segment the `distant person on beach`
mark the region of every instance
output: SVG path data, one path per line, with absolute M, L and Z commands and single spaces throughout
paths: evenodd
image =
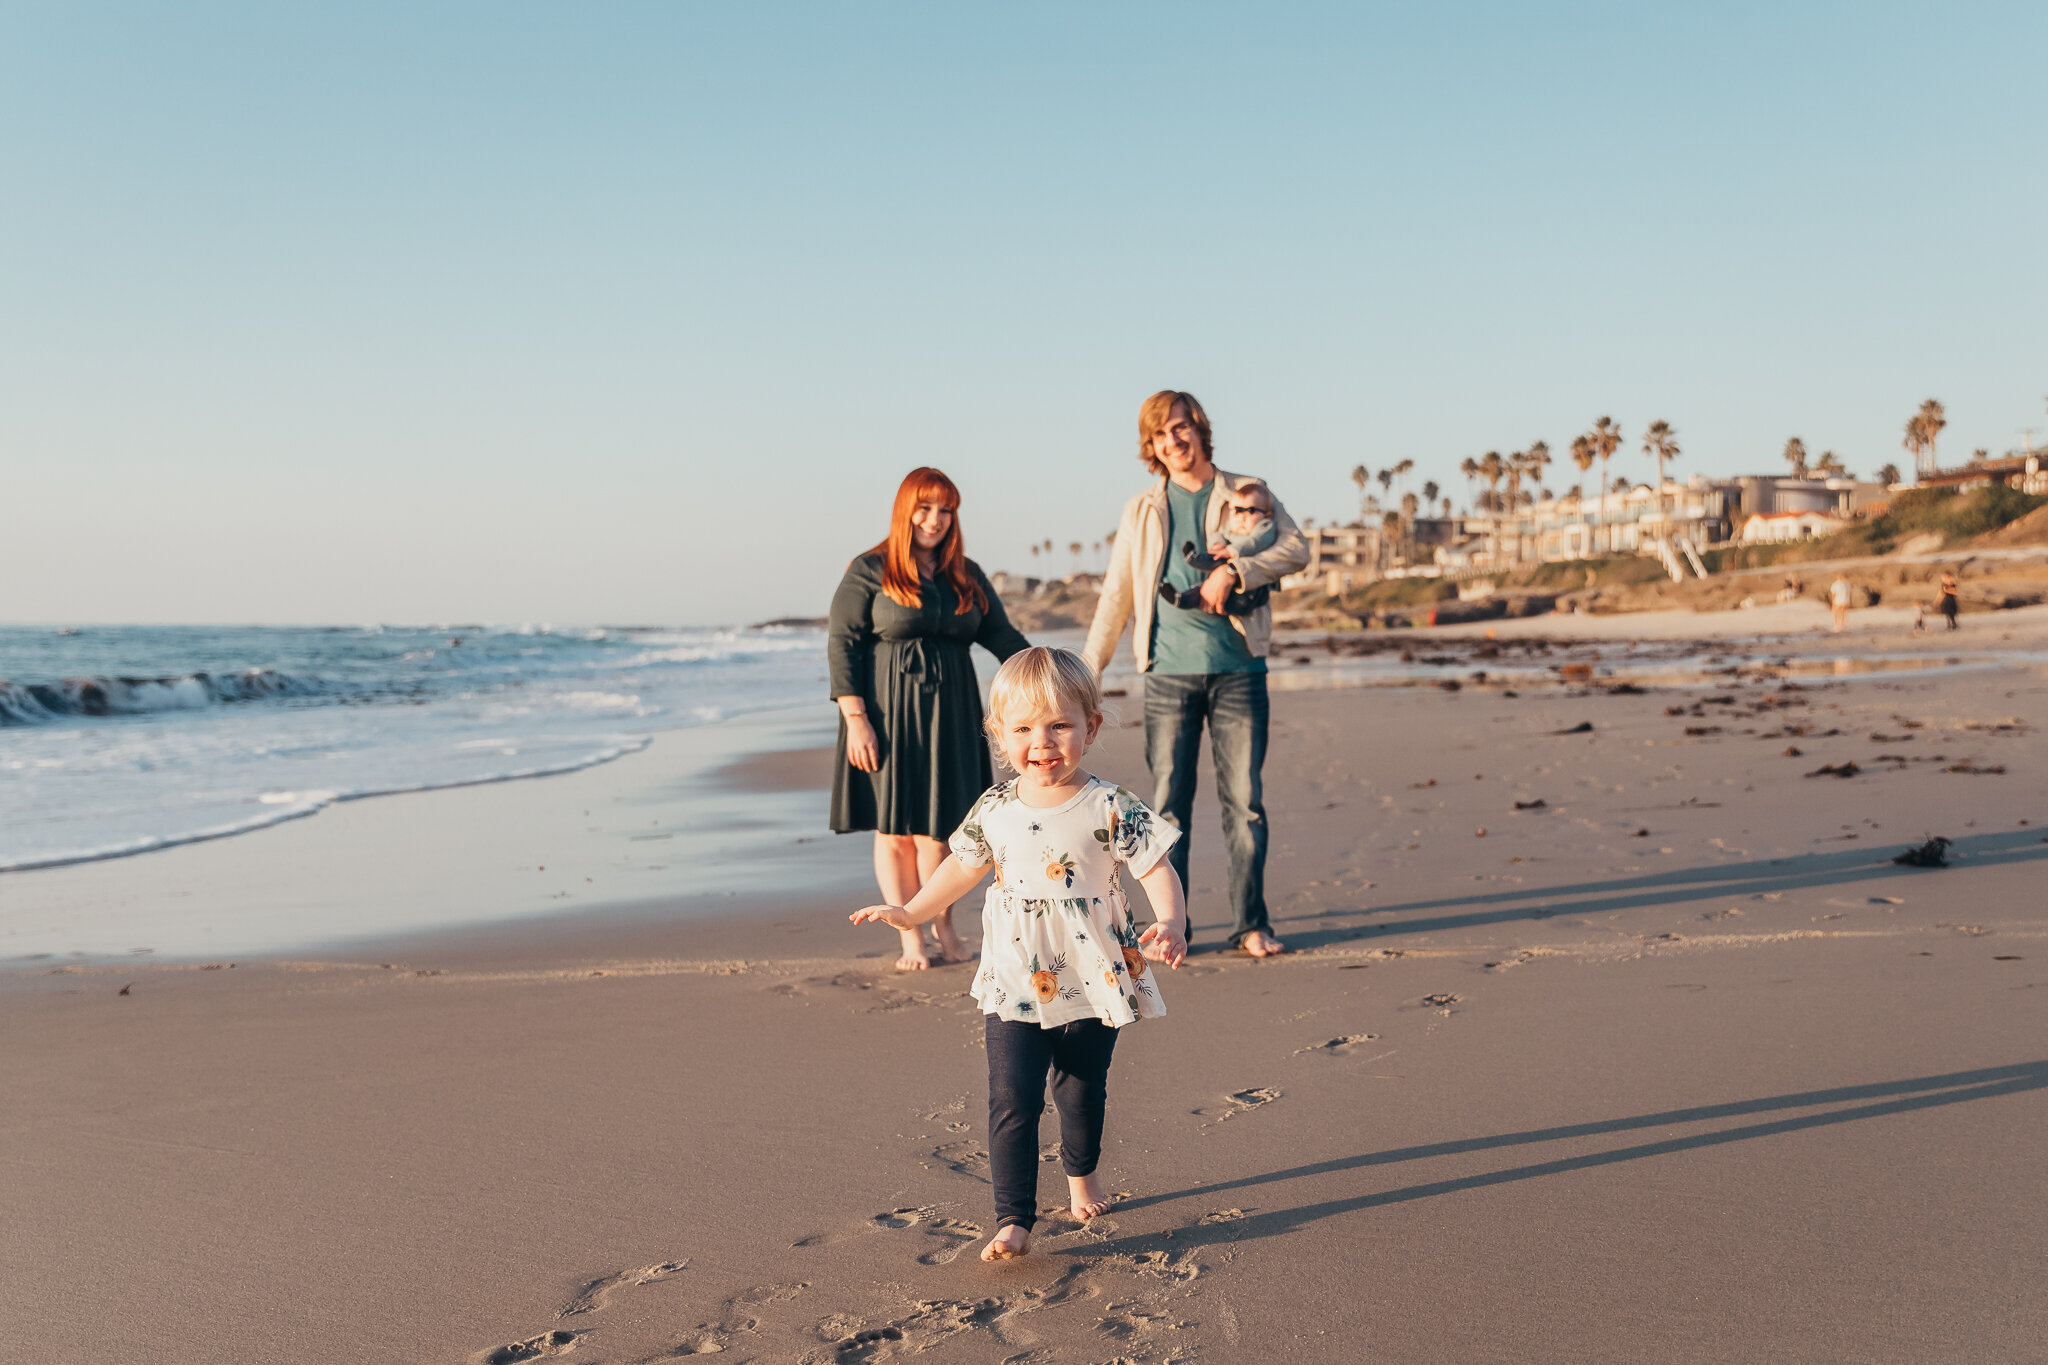
M 1192 818 L 1201 734 L 1207 724 L 1222 809 L 1233 925 L 1229 942 L 1256 958 L 1280 953 L 1285 947 L 1271 932 L 1263 882 L 1269 830 L 1262 799 L 1262 770 L 1267 746 L 1269 705 L 1265 674 L 1271 631 L 1271 606 L 1262 603 L 1245 615 L 1228 615 L 1231 595 L 1265 588 L 1307 564 L 1310 549 L 1293 520 L 1262 480 L 1220 470 L 1213 464 L 1212 424 L 1193 394 L 1163 390 L 1144 401 L 1139 414 L 1139 457 L 1158 481 L 1126 503 L 1083 657 L 1099 676 L 1109 663 L 1127 623 L 1132 626 L 1135 664 L 1143 678 L 1146 757 L 1154 782 L 1154 807 L 1185 836 Z M 1258 489 L 1277 532 L 1268 549 L 1231 557 L 1204 572 L 1174 547 L 1211 545 L 1221 539 L 1231 502 Z M 1183 886 L 1188 882 L 1189 838 L 1181 838 L 1169 854 Z M 1191 588 L 1196 591 L 1196 606 L 1180 605 Z
M 1853 588 L 1846 576 L 1838 573 L 1830 586 L 1829 595 L 1833 620 L 1832 633 L 1841 633 L 1845 630 L 1852 600 Z
M 1271 515 L 1272 496 L 1263 486 L 1249 485 L 1226 497 L 1227 510 L 1221 536 L 1200 551 L 1192 540 L 1181 545 L 1181 556 L 1205 577 L 1230 559 L 1260 554 L 1275 544 L 1279 533 Z M 1232 592 L 1224 605 L 1226 615 L 1247 616 L 1268 601 L 1272 587 L 1266 585 L 1247 592 Z M 1162 596 L 1185 610 L 1201 610 L 1201 587 L 1189 587 L 1176 592 L 1170 584 L 1162 580 L 1159 590 Z
M 951 851 L 908 902 L 869 906 L 849 916 L 854 923 L 884 922 L 912 935 L 982 881 L 992 867 L 996 880 L 984 903 L 981 959 L 972 993 L 982 1011 L 989 1080 L 989 1153 L 998 1231 L 981 1255 L 987 1262 L 1025 1253 L 1038 1212 L 1039 1130 L 1050 1072 L 1072 1215 L 1083 1223 L 1109 1209 L 1099 1174 L 1107 1075 L 1121 1027 L 1166 1013 L 1147 960 L 1177 968 L 1186 954 L 1183 886 L 1167 854 L 1181 836 L 1131 793 L 1081 769 L 1103 719 L 1097 674 L 1072 652 L 1033 646 L 1006 661 L 991 684 L 988 732 L 1016 777 L 986 790 L 951 837 Z M 1155 922 L 1140 933 L 1123 890 L 1124 869 L 1144 888 Z
M 1956 577 L 1952 570 L 1944 570 L 1941 576 L 1937 610 L 1946 618 L 1947 628 L 1951 631 L 1958 629 L 1959 597 L 1959 589 Z
M 875 830 L 874 865 L 881 894 L 890 904 L 907 904 L 945 856 L 945 840 L 993 778 L 971 645 L 979 644 L 1004 661 L 1027 647 L 980 567 L 963 555 L 957 486 L 937 468 L 911 470 L 897 491 L 887 537 L 851 562 L 833 599 L 828 630 L 829 683 L 841 715 L 829 825 L 837 833 Z M 919 929 L 904 929 L 898 970 L 924 970 L 932 961 Z M 964 961 L 968 955 L 946 912 L 933 925 L 941 961 Z

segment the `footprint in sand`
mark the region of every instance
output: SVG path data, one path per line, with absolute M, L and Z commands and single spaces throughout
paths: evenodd
M 578 1333 L 565 1330 L 556 1330 L 519 1342 L 509 1343 L 482 1353 L 472 1358 L 480 1365 L 517 1365 L 517 1363 L 564 1355 L 573 1350 Z
M 1348 1053 L 1360 1044 L 1378 1039 L 1379 1035 L 1367 1032 L 1342 1035 L 1313 1045 L 1295 1050 L 1291 1055 L 1301 1055 L 1305 1053 L 1324 1055 L 1343 1055 Z
M 942 1216 L 933 1205 L 910 1208 L 901 1208 L 874 1215 L 868 1219 L 836 1232 L 816 1234 L 797 1241 L 793 1246 L 801 1248 L 835 1245 L 869 1233 L 917 1230 L 936 1242 L 915 1257 L 920 1264 L 933 1266 L 947 1264 L 957 1258 L 961 1251 L 980 1237 L 983 1230 L 978 1224 Z
M 687 1267 L 688 1260 L 677 1260 L 620 1272 L 592 1280 L 566 1305 L 555 1313 L 557 1319 L 594 1314 L 610 1307 L 619 1293 L 669 1279 Z M 474 1365 L 508 1365 L 566 1355 L 575 1350 L 577 1342 L 586 1332 L 566 1329 L 554 1329 L 525 1339 L 486 1349 L 471 1356 Z
M 932 1159 L 945 1168 L 983 1183 L 989 1183 L 989 1156 L 985 1147 L 975 1139 L 963 1139 L 938 1146 L 931 1153 Z
M 1225 1121 L 1282 1098 L 1283 1092 L 1272 1087 L 1253 1087 L 1226 1095 L 1226 1106 L 1219 1108 L 1193 1110 L 1197 1117 L 1213 1118 L 1217 1122 Z
M 572 1302 L 557 1312 L 557 1319 L 597 1312 L 609 1307 L 618 1292 L 667 1279 L 687 1267 L 688 1260 L 666 1262 L 638 1269 L 624 1271 L 589 1282 Z

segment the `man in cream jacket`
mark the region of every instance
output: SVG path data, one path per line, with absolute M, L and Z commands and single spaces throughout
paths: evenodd
M 1229 895 L 1234 921 L 1230 942 L 1254 956 L 1270 956 L 1284 947 L 1271 932 L 1262 882 L 1269 835 L 1260 780 L 1267 742 L 1269 708 L 1265 674 L 1271 631 L 1271 609 L 1263 604 L 1247 617 L 1228 616 L 1223 609 L 1231 593 L 1270 584 L 1308 564 L 1308 544 L 1278 498 L 1271 499 L 1277 538 L 1271 547 L 1255 555 L 1229 560 L 1206 575 L 1188 563 L 1180 548 L 1189 541 L 1201 550 L 1220 536 L 1227 492 L 1264 482 L 1215 468 L 1209 420 L 1193 394 L 1165 390 L 1144 401 L 1139 418 L 1140 458 L 1160 481 L 1125 504 L 1096 613 L 1082 654 L 1099 675 L 1107 665 L 1127 624 L 1134 623 L 1133 652 L 1144 683 L 1145 750 L 1155 785 L 1152 807 L 1184 833 L 1168 854 L 1184 885 L 1188 884 L 1189 836 L 1200 738 L 1205 722 L 1209 729 L 1229 864 Z M 1184 610 L 1160 595 L 1162 581 L 1176 590 L 1199 587 L 1202 609 Z

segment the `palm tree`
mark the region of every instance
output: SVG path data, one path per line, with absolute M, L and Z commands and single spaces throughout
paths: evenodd
M 1405 479 L 1414 469 L 1414 460 L 1405 458 L 1395 465 L 1392 472 L 1396 478 L 1402 481 L 1405 496 L 1406 488 Z
M 1583 434 L 1574 438 L 1570 448 L 1572 462 L 1583 476 L 1590 471 L 1593 464 L 1600 458 L 1591 435 Z M 1591 552 L 1591 534 L 1587 538 L 1587 553 Z M 1574 495 L 1583 499 L 1582 493 L 1575 491 Z M 1584 520 L 1583 506 L 1579 516 Z
M 1544 472 L 1552 460 L 1547 443 L 1538 439 L 1525 451 L 1516 453 L 1510 457 L 1510 502 L 1518 512 L 1521 505 L 1535 502 L 1535 494 L 1523 495 L 1520 487 L 1525 479 L 1539 490 Z M 1522 557 L 1522 527 L 1518 516 L 1515 558 L 1518 564 Z
M 1931 474 L 1939 471 L 1936 444 L 1939 432 L 1946 426 L 1945 411 L 1940 401 L 1931 398 L 1924 401 L 1915 415 L 1906 422 L 1903 447 L 1915 456 L 1916 474 Z
M 1509 471 L 1508 464 L 1497 451 L 1488 451 L 1476 465 L 1478 475 L 1488 483 L 1488 509 L 1492 523 L 1493 539 L 1492 559 L 1495 567 L 1499 566 L 1501 548 L 1500 544 L 1501 530 L 1499 518 L 1499 484 Z
M 1401 497 L 1400 509 L 1405 529 L 1405 536 L 1408 542 L 1408 558 L 1412 561 L 1414 549 L 1414 524 L 1419 507 L 1419 501 L 1415 493 L 1406 493 Z
M 1437 500 L 1441 490 L 1439 485 L 1433 479 L 1424 483 L 1422 491 L 1424 504 L 1433 507 Z
M 1361 516 L 1363 511 L 1363 501 L 1371 481 L 1371 471 L 1362 464 L 1354 466 L 1350 476 L 1351 480 L 1357 487 L 1361 501 Z
M 1900 472 L 1895 463 L 1886 463 L 1877 472 L 1877 480 L 1888 486 L 1900 482 Z
M 1391 468 L 1382 468 L 1375 477 L 1381 486 L 1383 494 L 1390 494 L 1395 471 Z
M 1078 568 L 1083 551 L 1085 548 L 1084 543 L 1079 541 L 1069 542 L 1068 548 L 1074 559 Z
M 1787 440 L 1782 456 L 1791 468 L 1791 477 L 1798 479 L 1807 478 L 1807 450 L 1801 438 L 1794 436 Z
M 1520 489 L 1523 471 L 1524 452 L 1511 452 L 1506 458 L 1506 471 L 1505 480 L 1507 487 L 1504 497 L 1504 508 L 1511 514 L 1518 514 L 1522 499 Z M 1521 558 L 1521 526 L 1517 515 L 1517 532 L 1513 561 L 1519 565 Z
M 1601 461 L 1602 473 L 1601 477 L 1602 485 L 1600 517 L 1603 523 L 1607 522 L 1606 488 L 1608 461 L 1624 441 L 1622 429 L 1609 416 L 1602 416 L 1597 420 L 1588 436 Z M 1614 547 L 1611 527 L 1607 536 L 1609 554 Z
M 1645 454 L 1653 456 L 1657 462 L 1657 497 L 1660 514 L 1660 537 L 1669 538 L 1669 516 L 1665 512 L 1665 465 L 1668 460 L 1675 460 L 1681 453 L 1674 429 L 1663 418 L 1650 423 L 1646 431 L 1642 448 Z
M 1815 468 L 1815 472 L 1823 478 L 1846 477 L 1848 472 L 1844 461 L 1832 451 L 1823 451 Z
M 1040 555 L 1041 551 L 1040 545 L 1034 542 L 1030 547 L 1030 552 L 1035 559 Z

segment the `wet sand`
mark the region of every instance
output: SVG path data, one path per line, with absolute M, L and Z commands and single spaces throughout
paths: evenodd
M 973 1256 L 990 1228 L 979 1029 L 962 967 L 903 977 L 887 970 L 894 934 L 843 924 L 864 893 L 861 840 L 783 842 L 756 884 L 608 896 L 583 913 L 371 939 L 289 961 L 45 964 L 0 974 L 2 1334 L 48 1360 L 658 1360 L 698 1353 L 755 1361 L 1625 1361 L 2029 1359 L 2048 1336 L 2048 1274 L 2038 1234 L 2048 1134 L 2048 674 L 2026 663 L 1970 672 L 1784 679 L 1755 675 L 1633 692 L 1581 678 L 1278 694 L 1268 772 L 1274 918 L 1295 952 L 1270 963 L 1219 953 L 1221 858 L 1206 792 L 1195 832 L 1196 957 L 1162 983 L 1172 1013 L 1126 1033 L 1113 1075 L 1105 1176 L 1119 1203 L 1085 1229 L 1050 1213 L 1029 1259 L 992 1269 Z M 810 801 L 808 744 L 779 758 L 720 762 L 730 800 Z M 215 885 L 135 858 L 71 894 Z M 1142 784 L 1138 730 L 1109 731 L 1096 770 Z M 1890 857 L 1935 833 L 1955 840 L 1945 869 L 1901 868 Z M 395 834 L 309 820 L 303 831 L 390 852 Z M 345 858 L 290 846 L 346 896 Z M 285 855 L 229 840 L 267 878 Z M 600 770 L 618 792 L 647 777 L 628 761 Z M 1040 1190 L 1050 1209 L 1064 1184 L 1048 1163 Z M 368 885 L 405 895 L 388 869 Z

